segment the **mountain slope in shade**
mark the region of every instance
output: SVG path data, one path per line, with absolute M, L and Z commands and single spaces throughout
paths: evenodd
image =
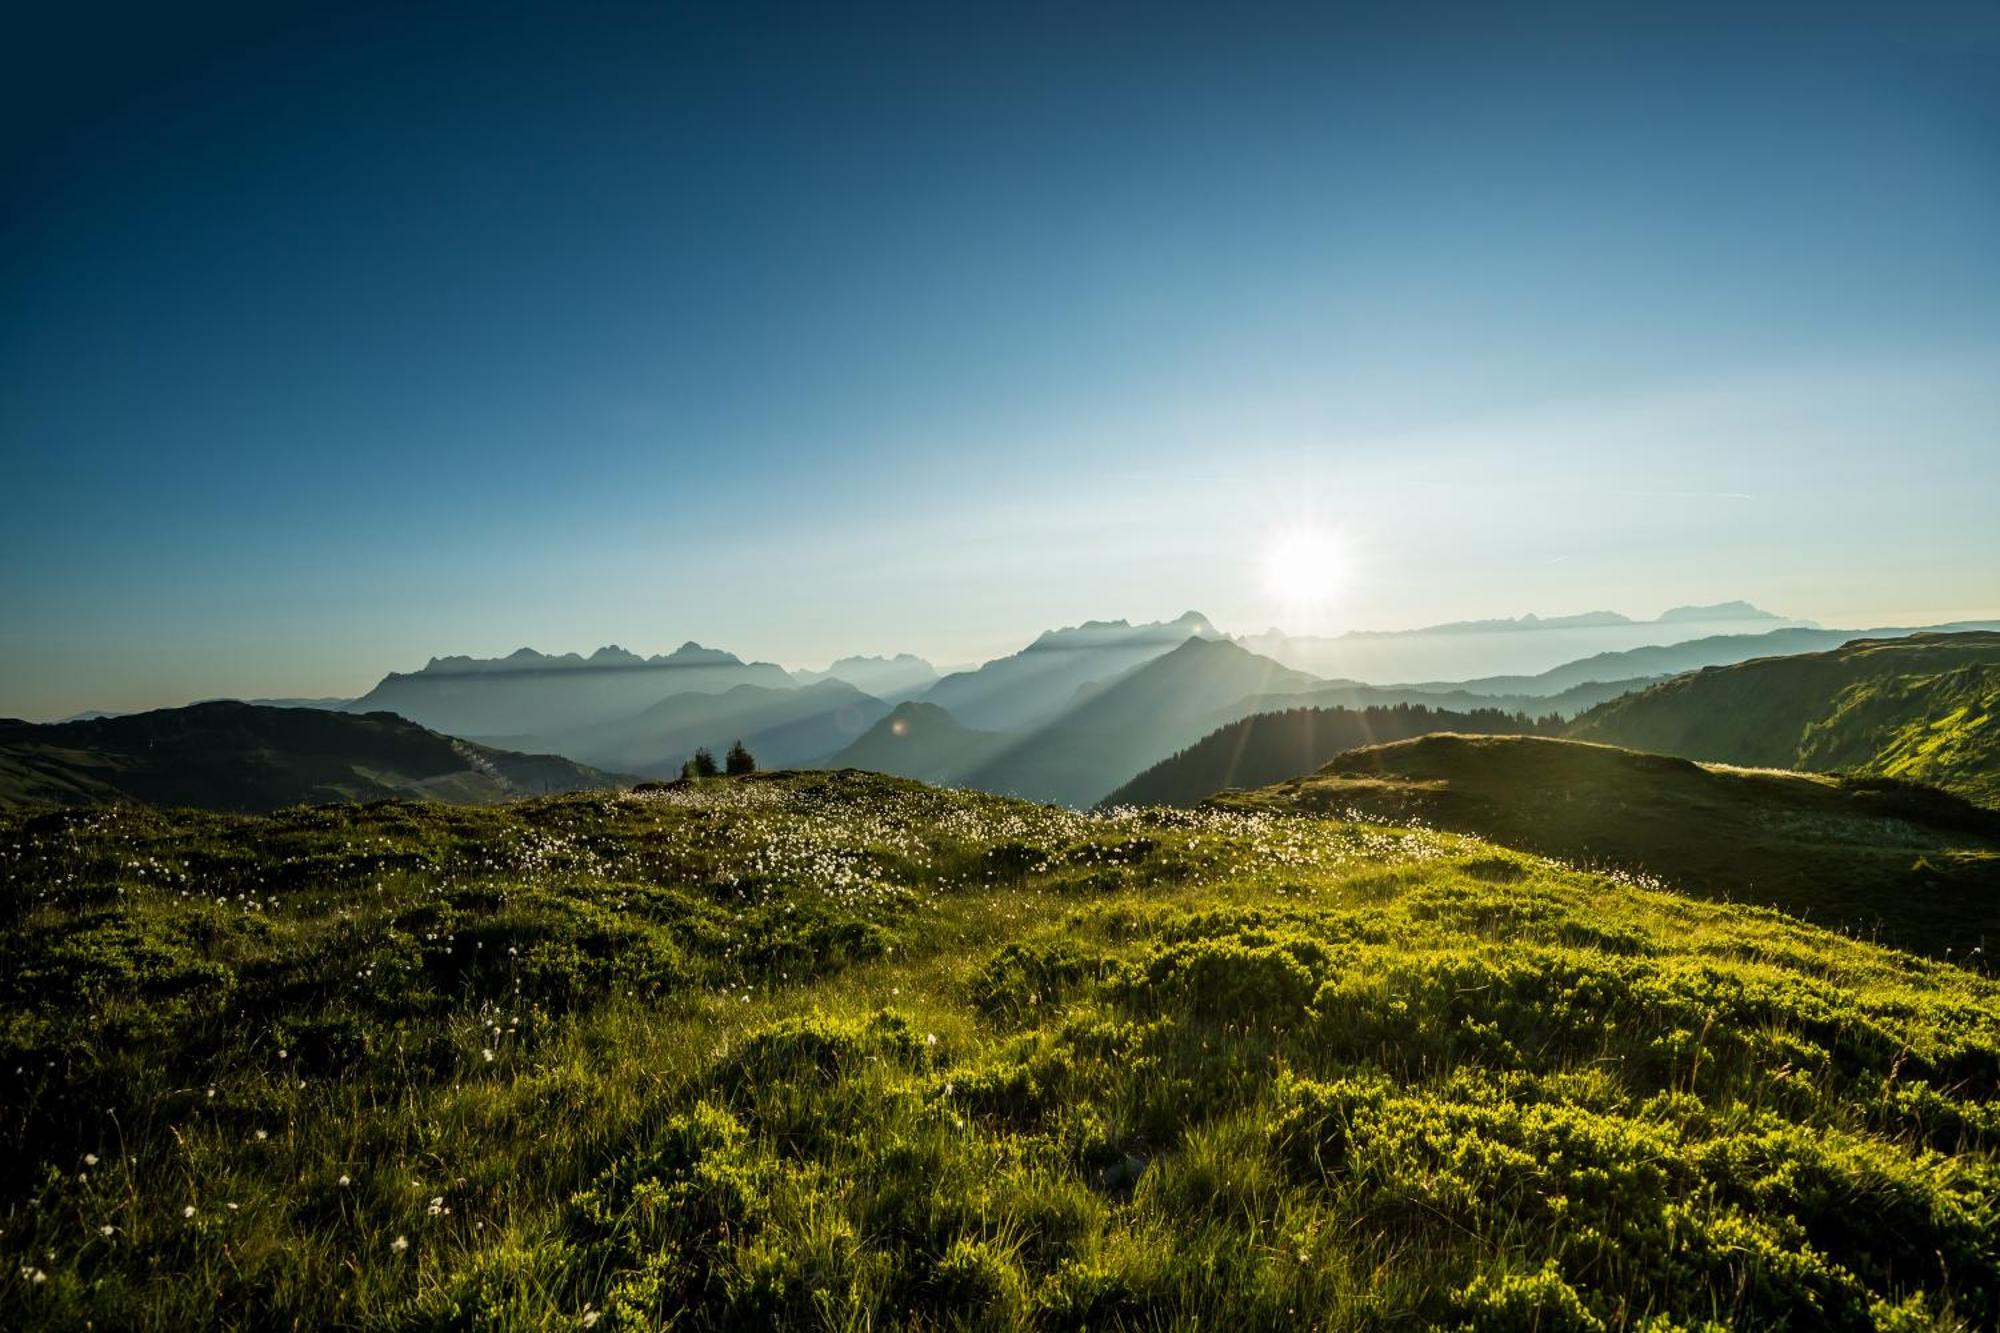
M 1010 743 L 1004 734 L 973 730 L 960 725 L 948 711 L 934 704 L 912 701 L 902 703 L 851 744 L 824 763 L 829 769 L 854 769 L 908 778 L 940 785 L 954 785 Z
M 670 696 L 685 693 L 717 693 L 743 683 L 785 690 L 795 684 L 783 669 L 771 663 L 746 663 L 731 654 L 690 643 L 670 655 L 645 659 L 616 648 L 601 649 L 588 660 L 572 654 L 556 660 L 525 650 L 497 662 L 468 659 L 435 659 L 418 673 L 392 673 L 348 709 L 355 712 L 391 711 L 427 727 L 463 737 L 536 736 L 568 754 L 566 735 L 583 728 L 629 718 Z
M 0 804 L 77 804 L 126 799 L 159 805 L 260 813 L 293 805 L 403 797 L 470 803 L 619 786 L 621 778 L 557 757 L 498 750 L 442 735 L 388 713 L 356 715 L 309 708 L 276 708 L 230 702 L 213 702 L 104 719 L 53 724 L 0 721 Z
M 913 654 L 903 653 L 892 657 L 874 656 L 852 656 L 838 659 L 823 671 L 799 670 L 791 674 L 803 685 L 832 679 L 846 682 L 862 692 L 891 703 L 923 692 L 936 684 L 940 675 L 929 662 Z
M 1106 683 L 1085 689 L 1069 709 L 963 776 L 964 784 L 986 791 L 1078 806 L 1089 806 L 1140 771 L 1195 740 L 1212 728 L 1215 713 L 1248 696 L 1307 690 L 1322 683 L 1317 678 L 1289 669 L 1226 640 L 1191 637 L 1173 650 Z
M 1684 676 L 1602 705 L 1576 720 L 1571 735 L 1704 760 L 1762 766 L 1831 769 L 1927 782 L 1990 805 L 2000 806 L 2000 633 L 1976 632 L 1853 642 L 1830 652 L 1761 659 Z
M 1191 611 L 1172 621 L 1132 625 L 1123 620 L 1096 622 L 1046 632 L 1020 652 L 941 679 L 922 696 L 923 701 L 940 705 L 962 724 L 978 729 L 1005 731 L 1033 727 L 1054 717 L 1074 703 L 1079 688 L 1117 676 L 1170 651 L 1192 638 L 1219 638 L 1208 618 Z
M 1533 730 L 1531 719 L 1491 709 L 1462 713 L 1401 704 L 1361 709 L 1309 707 L 1261 713 L 1219 728 L 1188 748 L 1140 773 L 1100 802 L 1106 806 L 1158 804 L 1192 806 L 1225 789 L 1261 787 L 1311 773 L 1345 750 L 1438 732 L 1510 734 Z
M 707 748 L 719 758 L 730 744 L 741 739 L 764 767 L 788 767 L 814 763 L 849 743 L 889 710 L 886 704 L 840 680 L 826 680 L 810 686 L 779 688 L 744 684 L 716 693 L 691 692 L 672 695 L 635 715 L 551 739 L 561 751 L 600 766 L 647 776 L 673 776 L 697 748 Z
M 1547 738 L 1436 735 L 1345 752 L 1316 774 L 1250 793 L 1224 793 L 1212 802 L 1221 808 L 1301 812 L 1351 818 L 1420 823 L 1571 861 L 1653 876 L 1682 891 L 1774 906 L 1815 921 L 1936 953 L 1967 950 L 2000 941 L 2000 816 L 1942 792 L 1912 785 L 1775 771 L 1745 771 L 1601 745 Z

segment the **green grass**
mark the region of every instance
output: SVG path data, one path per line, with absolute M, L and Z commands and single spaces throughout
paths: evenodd
M 1097 817 L 848 773 L 774 776 L 481 809 L 384 803 L 248 817 L 103 809 L 13 817 L 0 827 L 0 1075 L 0 1326 L 12 1328 L 1338 1328 L 1605 1329 L 1734 1327 L 1982 1329 L 2000 1314 L 2000 985 L 1966 970 L 1817 930 L 1767 911 L 1692 900 L 1451 835 L 1262 812 L 1131 810 Z
M 1709 762 L 1826 771 L 1920 782 L 2000 810 L 2000 633 L 1976 632 L 1918 634 L 1889 640 L 1857 640 L 1832 651 L 1766 658 L 1687 674 L 1601 704 L 1575 720 L 1570 736 Z
M 1683 891 L 1772 906 L 1867 937 L 1985 965 L 1985 948 L 2000 943 L 2000 814 L 1955 796 L 1906 782 L 1718 766 L 1591 743 L 1537 737 L 1435 734 L 1348 751 L 1312 775 L 1248 793 L 1225 793 L 1213 804 L 1236 810 L 1327 814 L 1425 825 L 1489 838 L 1509 846 L 1653 878 Z
M 1993 809 L 2000 809 L 2000 664 L 1983 663 L 1925 676 L 1902 676 L 1858 682 L 1838 695 L 1826 719 L 1807 728 L 1800 746 L 1800 760 L 1811 767 L 1849 769 L 1945 787 Z

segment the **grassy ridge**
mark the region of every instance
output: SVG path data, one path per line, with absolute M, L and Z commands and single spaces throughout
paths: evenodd
M 1833 651 L 1763 659 L 1693 673 L 1602 704 L 1575 720 L 1572 737 L 1711 762 L 1846 772 L 1919 781 L 2000 809 L 2000 632 L 1967 632 L 1855 641 Z
M 481 809 L 394 804 L 243 817 L 109 810 L 16 817 L 0 828 L 0 1057 L 19 1081 L 0 1122 L 0 1324 L 9 1327 L 1166 1327 L 1690 1328 L 1712 1326 L 1983 1328 L 2000 1316 L 2000 986 L 1963 970 L 1859 943 L 1756 910 L 1695 902 L 1445 835 L 1262 813 L 1147 811 L 1095 817 L 848 773 L 780 776 Z
M 2000 942 L 2000 815 L 1946 793 L 1893 781 L 1721 767 L 1596 744 L 1537 737 L 1438 734 L 1344 752 L 1317 773 L 1250 793 L 1226 793 L 1215 804 L 1228 808 L 1416 823 L 1490 838 L 1505 845 L 1655 878 L 1684 891 L 1774 906 L 1857 934 L 1985 965 L 1985 946 Z

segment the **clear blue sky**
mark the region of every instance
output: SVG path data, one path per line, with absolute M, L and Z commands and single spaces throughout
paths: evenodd
M 1045 625 L 1203 610 L 1228 629 L 1394 627 L 1457 618 L 1746 598 L 1788 614 L 1864 625 L 2000 612 L 2000 8 L 1787 9 L 1684 6 L 981 6 L 448 7 L 332 5 L 15 15 L 0 85 L 0 715 L 180 702 L 200 695 L 353 693 L 434 653 L 671 647 L 689 638 L 792 664 L 906 648 L 949 663 L 1007 651 Z M 1274 529 L 1303 523 L 1337 535 L 1349 575 L 1309 617 L 1276 604 L 1257 567 Z

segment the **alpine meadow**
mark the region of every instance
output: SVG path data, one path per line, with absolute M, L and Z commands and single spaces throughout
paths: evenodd
M 1930 0 L 1889 15 L 1775 3 L 1640 10 L 1448 5 L 384 5 L 227 5 L 24 11 L 0 60 L 0 857 L 0 1329 L 39 1333 L 900 1330 L 1976 1333 L 2000 1327 L 2000 53 L 1992 7 Z

